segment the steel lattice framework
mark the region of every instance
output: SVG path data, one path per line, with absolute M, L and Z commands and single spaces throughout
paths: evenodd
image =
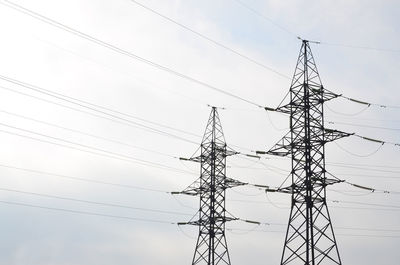
M 217 109 L 213 106 L 203 138 L 201 145 L 201 155 L 187 159 L 201 164 L 200 178 L 183 191 L 178 193 L 190 195 L 200 195 L 200 200 L 199 219 L 197 220 L 178 224 L 189 224 L 199 226 L 199 232 L 192 264 L 205 264 L 209 265 L 226 264 L 231 264 L 225 234 L 225 224 L 227 221 L 236 220 L 237 218 L 226 216 L 225 201 L 225 189 L 245 184 L 243 183 L 226 177 L 226 157 L 237 153 L 228 149 L 225 140 Z
M 306 265 L 329 264 L 342 264 L 339 253 L 326 201 L 326 187 L 341 181 L 334 179 L 330 179 L 325 176 L 325 143 L 351 135 L 337 130 L 329 130 L 324 127 L 324 102 L 340 96 L 324 89 L 322 85 L 308 40 L 303 40 L 295 71 L 290 89 L 290 103 L 278 107 L 275 111 L 290 114 L 290 132 L 282 138 L 282 140 L 266 153 L 281 156 L 291 156 L 292 166 L 292 186 L 281 189 L 291 193 L 291 208 L 281 261 L 281 265 L 291 264 Z

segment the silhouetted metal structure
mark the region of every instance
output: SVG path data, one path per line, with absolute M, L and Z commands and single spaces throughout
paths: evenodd
M 266 153 L 279 156 L 291 156 L 292 166 L 292 185 L 281 189 L 282 192 L 290 192 L 292 197 L 290 216 L 287 229 L 281 261 L 281 265 L 292 264 L 304 265 L 331 264 L 342 264 L 339 253 L 326 201 L 326 186 L 340 182 L 340 180 L 327 178 L 325 174 L 325 143 L 351 135 L 340 131 L 326 129 L 324 125 L 324 102 L 340 96 L 324 89 L 322 85 L 308 41 L 303 40 L 295 71 L 290 89 L 290 102 L 275 109 L 266 108 L 267 111 L 275 111 L 290 114 L 290 131 L 284 138 Z
M 201 167 L 200 178 L 183 191 L 178 193 L 189 195 L 200 195 L 199 219 L 185 223 L 179 223 L 179 225 L 188 224 L 199 226 L 199 233 L 192 264 L 205 264 L 209 265 L 226 264 L 231 264 L 225 234 L 225 222 L 233 220 L 237 220 L 237 218 L 226 216 L 225 201 L 225 190 L 235 186 L 244 185 L 244 183 L 226 177 L 226 157 L 237 153 L 232 150 L 228 150 L 219 117 L 216 107 L 212 107 L 211 112 L 203 138 L 201 145 L 201 155 L 187 159 L 183 159 L 201 163 Z

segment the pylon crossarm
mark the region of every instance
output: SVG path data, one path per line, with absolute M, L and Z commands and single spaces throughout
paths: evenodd
M 309 85 L 310 97 L 310 103 L 316 104 L 320 104 L 330 100 L 342 96 L 324 89 L 322 86 L 314 85 Z M 304 108 L 301 101 L 296 101 L 297 97 L 293 97 L 296 99 L 294 101 L 293 99 L 290 103 L 277 107 L 278 108 L 265 107 L 263 108 L 267 111 L 280 112 L 278 113 L 286 114 L 290 115 L 293 111 L 299 108 Z M 297 88 L 296 86 L 293 88 Z
M 225 187 L 227 188 L 231 188 L 239 186 L 248 185 L 248 183 L 241 182 L 241 181 L 230 178 L 226 178 L 225 181 Z
M 256 154 L 265 154 L 283 157 L 288 156 L 291 154 L 292 151 L 291 136 L 289 131 L 277 144 L 275 144 L 270 150 L 266 151 L 256 151 Z
M 205 159 L 206 159 L 206 157 L 202 155 L 199 155 L 199 156 L 188 158 L 183 157 L 179 157 L 179 160 L 200 163 Z M 236 155 L 241 153 L 239 152 L 229 150 L 225 150 L 222 148 L 216 148 L 216 151 L 222 152 L 224 151 L 224 156 L 226 157 Z M 249 156 L 251 155 L 246 155 Z M 257 156 L 252 156 L 255 157 Z
M 222 223 L 226 223 L 227 222 L 241 220 L 241 219 L 233 217 L 213 217 L 215 218 L 203 219 L 193 221 L 185 222 L 178 222 L 177 225 L 187 225 L 202 226 L 206 226 L 210 224 L 214 224 L 218 222 Z
M 199 178 L 196 180 L 185 189 L 182 191 L 176 192 L 172 192 L 170 193 L 174 195 L 178 194 L 182 194 L 194 196 L 201 194 L 205 187 L 202 187 L 200 184 L 200 178 Z
M 331 179 L 325 178 L 324 181 L 324 185 L 327 185 L 325 186 L 336 184 L 345 182 L 345 180 Z
M 236 155 L 240 154 L 241 153 L 233 150 L 226 150 L 225 153 L 225 157 Z
M 291 112 L 291 111 L 293 103 L 290 103 L 279 107 L 274 110 L 277 112 L 279 112 L 285 114 L 289 114 L 290 116 Z
M 324 128 L 325 136 L 325 142 L 329 142 L 337 140 L 342 138 L 347 137 L 354 135 L 354 133 L 349 133 L 337 130 L 330 129 L 326 128 Z
M 186 195 L 195 196 L 200 195 L 209 190 L 209 187 L 203 186 L 200 185 L 200 177 L 185 189 L 182 191 L 174 191 L 170 193 L 173 195 L 183 194 Z M 247 183 L 231 178 L 226 177 L 224 183 L 219 185 L 219 188 L 224 189 L 232 188 L 234 187 L 248 185 L 255 185 L 253 186 L 263 187 L 262 185 L 252 184 Z

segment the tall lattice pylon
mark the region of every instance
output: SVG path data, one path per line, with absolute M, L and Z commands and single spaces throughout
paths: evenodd
M 200 178 L 183 191 L 178 193 L 190 195 L 200 195 L 199 219 L 185 223 L 179 223 L 179 225 L 188 224 L 199 226 L 199 232 L 192 264 L 205 264 L 209 265 L 226 264 L 231 264 L 225 234 L 225 224 L 227 221 L 236 220 L 237 218 L 226 216 L 225 201 L 225 189 L 245 184 L 243 183 L 226 177 L 226 157 L 237 153 L 228 149 L 225 140 L 217 109 L 213 106 L 211 112 L 203 138 L 201 145 L 201 154 L 186 160 L 190 160 L 201 164 Z
M 326 186 L 337 183 L 341 180 L 326 178 L 325 173 L 325 143 L 351 135 L 340 131 L 326 129 L 324 125 L 324 102 L 340 96 L 324 89 L 322 85 L 308 40 L 303 40 L 290 90 L 290 103 L 274 109 L 267 109 L 290 114 L 290 132 L 277 144 L 266 153 L 281 156 L 291 156 L 292 166 L 291 174 L 292 178 L 292 185 L 284 189 L 291 194 L 291 209 L 281 261 L 281 265 L 291 264 L 306 265 L 313 265 L 342 264 L 337 245 L 326 200 Z

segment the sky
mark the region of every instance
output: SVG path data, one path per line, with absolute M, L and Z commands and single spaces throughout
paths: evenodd
M 143 58 L 181 74 L 263 106 L 277 107 L 288 91 L 301 44 L 297 37 L 317 41 L 311 47 L 324 87 L 344 96 L 384 106 L 357 104 L 341 97 L 326 103 L 325 116 L 327 127 L 393 143 L 400 143 L 399 94 L 398 87 L 400 44 L 399 2 L 387 0 L 295 1 L 221 0 L 216 1 L 172 0 L 142 0 L 138 2 L 209 38 L 209 41 L 129 0 L 1 1 L 0 8 L 0 176 L 0 214 L 1 218 L 0 265 L 21 265 L 190 264 L 196 243 L 197 227 L 171 224 L 190 220 L 197 212 L 199 198 L 168 193 L 182 190 L 199 177 L 199 165 L 182 161 L 176 157 L 190 157 L 198 148 L 212 106 L 217 106 L 228 145 L 241 152 L 270 149 L 288 130 L 289 118 L 278 113 L 267 113 L 261 108 L 143 62 Z M 326 167 L 329 172 L 352 183 L 376 189 L 374 193 L 341 183 L 328 188 L 328 204 L 343 264 L 397 264 L 399 259 L 400 219 L 399 146 L 377 143 L 350 136 L 326 147 Z M 228 222 L 226 235 L 232 264 L 279 264 L 290 205 L 288 194 L 267 194 L 262 190 L 247 186 L 227 190 L 227 210 L 237 217 L 262 222 L 259 226 L 241 222 Z M 260 160 L 236 156 L 228 158 L 227 176 L 242 181 L 279 187 L 290 170 L 290 160 L 265 156 Z M 13 8 L 13 3 L 81 32 L 79 36 L 48 24 Z M 115 48 L 82 38 L 84 33 Z

